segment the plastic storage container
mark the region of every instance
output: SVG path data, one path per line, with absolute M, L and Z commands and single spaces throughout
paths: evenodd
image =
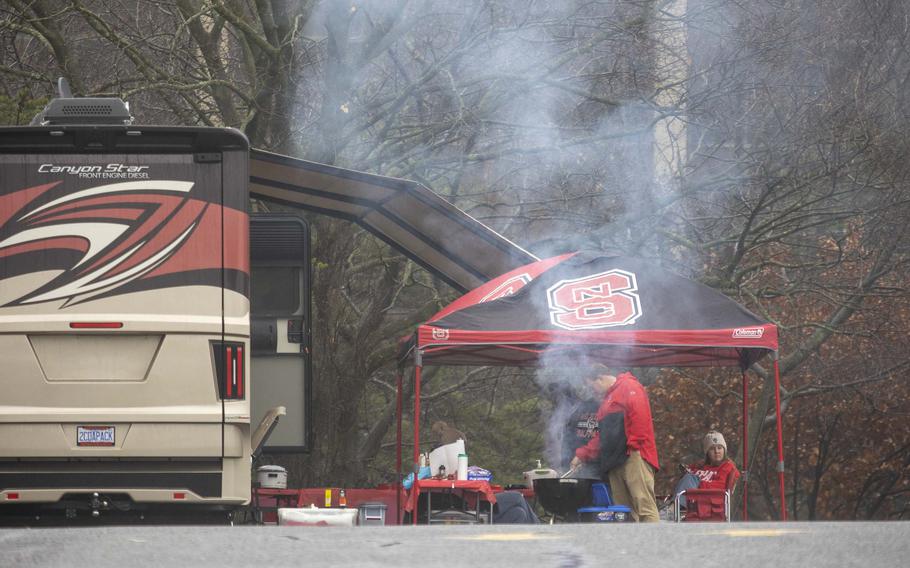
M 373 503 L 362 503 L 359 507 L 359 524 L 362 526 L 369 526 L 376 525 L 380 526 L 385 524 L 385 518 L 387 507 L 386 503 Z

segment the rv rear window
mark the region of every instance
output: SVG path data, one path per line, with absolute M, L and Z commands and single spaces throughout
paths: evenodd
M 301 267 L 287 266 L 253 266 L 251 273 L 251 307 L 253 316 L 274 315 L 289 315 L 298 313 L 300 305 Z

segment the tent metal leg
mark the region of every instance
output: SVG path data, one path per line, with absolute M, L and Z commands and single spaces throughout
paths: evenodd
M 402 470 L 402 437 L 403 385 L 403 368 L 399 366 L 397 373 L 396 412 L 397 425 L 396 442 L 396 470 L 397 474 L 396 479 L 396 524 L 401 525 L 401 513 Z
M 778 461 L 777 467 L 779 480 L 780 504 L 781 509 L 780 514 L 781 521 L 786 521 L 787 517 L 785 493 L 784 465 L 782 424 L 780 390 L 780 381 L 779 358 L 776 351 L 774 357 L 775 391 L 776 422 L 777 434 L 777 439 Z
M 420 401 L 421 373 L 422 367 L 421 354 L 418 349 L 415 353 L 415 369 L 414 388 L 415 392 L 414 397 L 414 408 L 413 461 L 414 482 L 416 483 L 419 470 L 419 435 L 420 413 Z M 412 513 L 412 524 L 417 525 L 417 509 L 416 504 Z
M 748 427 L 749 413 L 748 406 L 749 402 L 748 395 L 748 376 L 747 371 L 745 368 L 742 373 L 742 387 L 743 391 L 742 398 L 742 465 L 743 473 L 742 496 L 742 517 L 743 521 L 748 521 L 748 483 L 749 479 L 748 462 L 749 457 L 748 450 Z

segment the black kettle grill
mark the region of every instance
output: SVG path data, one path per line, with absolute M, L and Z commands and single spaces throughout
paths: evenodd
M 568 521 L 579 521 L 579 516 L 576 510 L 592 502 L 592 485 L 601 481 L 597 479 L 575 478 L 539 478 L 533 480 L 534 491 L 538 502 L 545 511 L 554 517 L 558 517 Z

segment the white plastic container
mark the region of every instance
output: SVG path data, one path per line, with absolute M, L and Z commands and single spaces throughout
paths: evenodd
M 544 468 L 542 465 L 540 460 L 537 460 L 537 468 L 535 469 L 523 472 L 523 476 L 526 487 L 533 488 L 533 480 L 541 478 L 555 478 L 559 477 L 559 473 L 550 468 Z
M 257 468 L 257 480 L 261 488 L 278 489 L 287 489 L 287 470 L 281 466 L 271 465 L 266 465 Z
M 455 442 L 440 446 L 429 453 L 429 463 L 431 470 L 431 475 L 436 475 L 439 471 L 440 466 L 444 466 L 448 474 L 457 473 L 457 463 L 458 455 L 466 453 L 464 439 L 458 439 Z
M 359 524 L 362 526 L 377 525 L 385 525 L 385 517 L 387 507 L 385 503 L 372 502 L 368 503 L 362 503 L 359 507 Z
M 291 526 L 356 526 L 358 517 L 358 508 L 321 508 L 312 507 L 308 508 L 278 508 L 278 525 Z
M 457 480 L 467 480 L 468 462 L 468 456 L 464 453 L 459 453 L 457 460 Z

